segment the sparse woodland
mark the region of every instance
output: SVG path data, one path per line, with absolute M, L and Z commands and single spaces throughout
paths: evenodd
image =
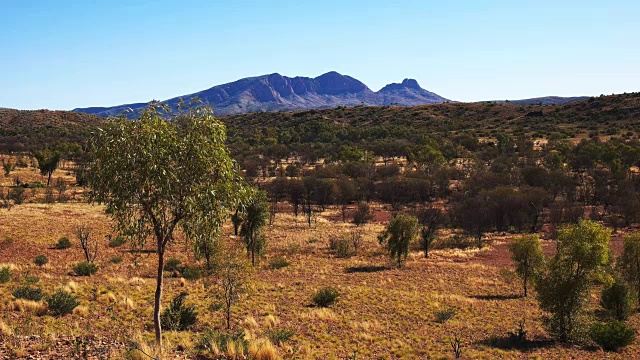
M 640 358 L 640 297 L 640 93 L 598 97 L 561 106 L 456 103 L 414 107 L 365 107 L 238 115 L 215 119 L 205 108 L 192 108 L 167 119 L 159 108 L 135 122 L 58 114 L 47 129 L 46 113 L 36 113 L 33 127 L 25 126 L 30 114 L 12 112 L 0 117 L 3 173 L 0 177 L 0 357 L 66 358 L 331 359 L 525 358 Z M 66 133 L 53 133 L 52 128 L 68 126 Z

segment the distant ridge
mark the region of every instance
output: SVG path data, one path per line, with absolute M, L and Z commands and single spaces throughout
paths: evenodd
M 390 83 L 375 93 L 361 81 L 349 76 L 332 71 L 313 78 L 307 77 L 288 77 L 276 73 L 254 77 L 250 77 L 213 87 L 196 93 L 183 95 L 162 101 L 175 110 L 181 98 L 186 101 L 193 97 L 197 97 L 205 104 L 211 105 L 217 115 L 228 115 L 257 112 L 304 110 L 363 105 L 370 106 L 394 105 L 399 106 L 412 106 L 444 103 L 451 100 L 424 89 L 413 79 L 405 79 L 399 83 Z M 131 118 L 137 117 L 142 109 L 146 108 L 149 103 L 131 103 L 116 106 L 77 108 L 72 111 L 108 117 L 124 114 Z M 531 105 L 535 104 L 550 105 L 560 105 L 585 99 L 588 97 L 563 97 L 549 96 L 531 99 L 512 100 L 508 102 L 518 105 Z
M 389 84 L 376 93 L 357 79 L 332 71 L 314 78 L 304 77 L 288 77 L 276 73 L 262 76 L 246 78 L 213 87 L 196 93 L 180 96 L 163 101 L 174 109 L 181 99 L 187 100 L 196 96 L 206 104 L 212 105 L 217 116 L 253 112 L 299 110 L 362 105 L 374 106 L 379 105 L 392 105 L 407 106 L 442 103 L 449 100 L 420 87 L 415 79 L 406 79 L 400 83 Z M 146 107 L 148 103 L 133 103 L 109 107 L 99 107 L 77 108 L 72 111 L 99 115 L 105 117 L 117 115 L 127 112 L 131 117 L 135 117 L 142 109 Z
M 519 105 L 562 105 L 567 104 L 573 102 L 585 100 L 589 98 L 588 96 L 568 97 L 550 96 L 545 97 L 540 97 L 536 98 L 515 100 L 501 101 L 494 101 L 496 102 L 503 103 L 508 102 L 512 104 Z

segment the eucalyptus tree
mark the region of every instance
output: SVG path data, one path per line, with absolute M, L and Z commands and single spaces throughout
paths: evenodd
M 117 230 L 139 246 L 143 246 L 149 241 L 155 244 L 155 251 L 158 257 L 153 317 L 157 352 L 162 352 L 162 332 L 160 319 L 164 258 L 169 244 L 175 241 L 174 234 L 180 228 L 192 246 L 202 249 L 203 242 L 214 241 L 223 222 L 242 201 L 248 189 L 225 145 L 226 133 L 225 126 L 214 118 L 211 108 L 197 106 L 171 115 L 170 120 L 165 119 L 159 109 L 151 105 L 134 122 L 123 117 L 111 120 L 93 134 L 91 143 L 92 157 L 88 171 L 88 179 L 91 190 L 90 201 L 106 205 L 106 211 L 114 220 Z
M 256 253 L 260 254 L 266 245 L 266 241 L 263 230 L 269 215 L 269 206 L 265 192 L 261 191 L 256 191 L 248 200 L 241 216 L 242 220 L 240 227 L 240 233 L 245 243 L 248 252 L 251 256 L 251 264 L 255 266 L 255 257 Z
M 417 237 L 419 230 L 419 226 L 418 219 L 413 216 L 401 213 L 391 219 L 386 229 L 378 236 L 378 240 L 381 245 L 386 244 L 387 249 L 391 258 L 396 260 L 398 267 L 401 267 L 403 262 L 407 258 L 410 243 Z

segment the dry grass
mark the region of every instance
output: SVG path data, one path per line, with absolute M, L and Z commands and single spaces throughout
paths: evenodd
M 352 225 L 334 221 L 336 210 L 331 210 L 321 215 L 310 229 L 302 219 L 286 214 L 278 214 L 274 225 L 267 229 L 268 246 L 266 256 L 257 266 L 253 275 L 254 283 L 249 297 L 232 310 L 236 330 L 247 329 L 252 354 L 261 358 L 343 359 L 355 352 L 358 359 L 410 359 L 451 357 L 448 338 L 454 332 L 460 335 L 465 346 L 465 358 L 599 358 L 602 354 L 575 347 L 554 346 L 534 348 L 525 353 L 515 349 L 500 349 L 488 345 L 487 340 L 494 336 L 503 337 L 516 329 L 520 320 L 525 319 L 529 338 L 536 340 L 548 339 L 540 323 L 541 313 L 534 298 L 519 298 L 519 283 L 505 275 L 511 264 L 506 246 L 510 239 L 496 239 L 492 245 L 480 250 L 434 250 L 426 260 L 417 252 L 411 254 L 405 268 L 395 269 L 375 239 L 383 224 L 375 223 L 364 226 L 364 242 L 358 256 L 341 260 L 328 250 L 329 238 L 349 229 Z M 93 226 L 101 240 L 112 232 L 102 208 L 80 203 L 53 204 L 27 204 L 0 210 L 0 233 L 13 237 L 13 243 L 1 245 L 0 264 L 11 264 L 15 279 L 0 286 L 0 306 L 10 312 L 0 325 L 0 333 L 29 334 L 52 333 L 60 335 L 87 333 L 127 342 L 132 339 L 131 331 L 145 331 L 135 339 L 145 349 L 151 351 L 152 335 L 150 329 L 154 287 L 155 255 L 130 253 L 125 248 L 109 248 L 105 238 L 98 261 L 101 270 L 90 278 L 78 278 L 69 274 L 71 265 L 83 259 L 78 245 L 66 250 L 54 250 L 49 248 L 60 236 L 67 235 L 73 240 L 71 229 L 78 221 Z M 210 328 L 224 331 L 224 316 L 222 311 L 210 308 L 214 298 L 210 278 L 188 281 L 178 278 L 165 278 L 164 306 L 180 291 L 189 291 L 188 303 L 196 305 L 199 313 L 198 322 L 192 332 L 167 333 L 165 353 L 172 355 L 193 357 L 200 332 Z M 82 304 L 73 314 L 58 318 L 34 315 L 42 310 L 43 303 L 12 300 L 11 291 L 27 274 L 41 278 L 38 284 L 48 294 L 62 287 L 70 291 Z M 324 309 L 312 307 L 310 299 L 314 292 L 325 286 L 334 287 L 341 293 L 336 304 Z M 292 338 L 277 347 L 263 339 L 266 330 L 286 329 L 294 330 Z M 193 256 L 179 241 L 170 248 L 168 256 L 182 259 L 184 263 L 195 263 Z M 443 325 L 435 321 L 434 312 L 455 307 L 457 314 Z M 51 260 L 46 270 L 33 265 L 33 253 L 43 253 Z M 613 357 L 637 358 L 640 348 L 637 342 Z M 284 256 L 291 265 L 278 270 L 269 270 L 270 259 Z M 226 347 L 229 356 L 243 352 L 239 343 L 233 343 Z M 634 314 L 629 323 L 636 328 L 640 328 L 640 315 Z M 145 357 L 135 351 L 119 356 L 133 359 Z M 110 264 L 107 259 L 119 255 L 124 261 L 120 264 Z M 225 233 L 230 241 L 239 241 L 230 235 L 232 230 L 226 225 Z M 29 318 L 29 326 L 13 326 Z

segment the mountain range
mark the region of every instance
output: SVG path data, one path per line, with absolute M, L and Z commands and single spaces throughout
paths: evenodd
M 375 93 L 358 79 L 332 71 L 314 78 L 304 77 L 287 77 L 277 73 L 241 79 L 233 82 L 215 86 L 206 90 L 161 101 L 175 110 L 181 99 L 187 101 L 195 96 L 205 104 L 211 105 L 217 115 L 226 115 L 255 112 L 300 110 L 362 105 L 371 106 L 396 105 L 401 106 L 411 106 L 442 103 L 450 101 L 442 96 L 424 89 L 413 79 L 405 79 L 400 83 L 390 83 Z M 93 114 L 106 117 L 124 114 L 131 118 L 136 117 L 149 103 L 133 103 L 108 107 L 99 107 L 77 108 L 72 111 Z M 527 100 L 517 100 L 513 103 L 528 104 L 561 104 L 582 99 L 574 98 L 547 97 Z

